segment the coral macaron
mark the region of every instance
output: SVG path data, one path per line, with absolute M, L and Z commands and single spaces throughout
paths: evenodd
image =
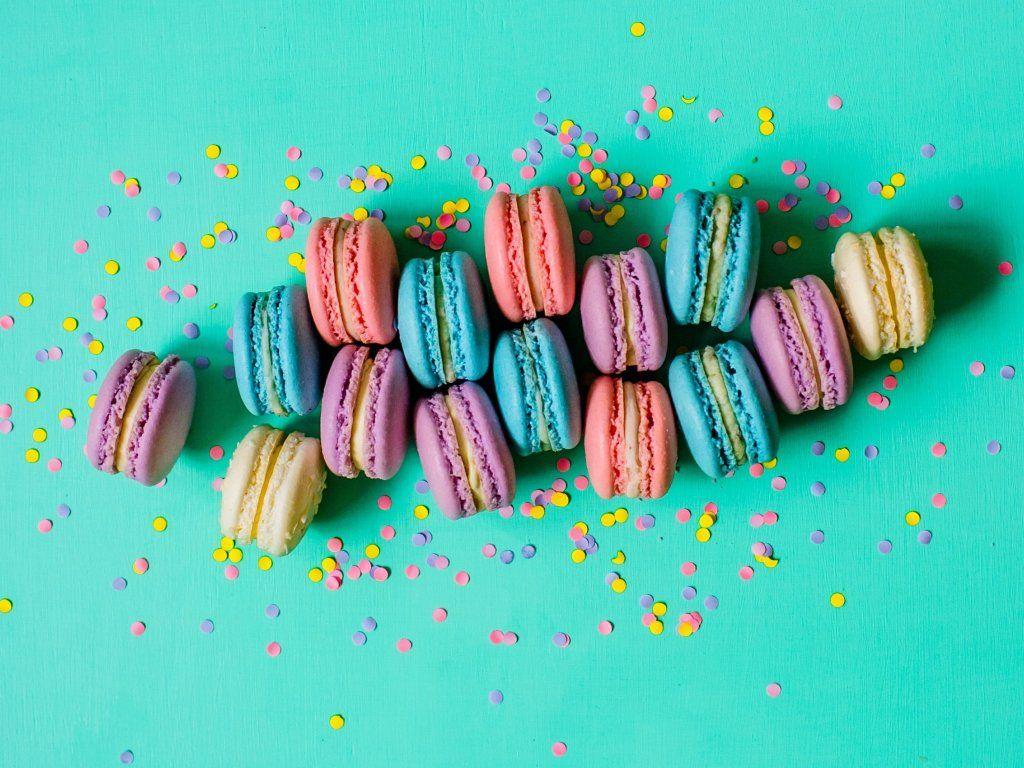
M 485 251 L 490 283 L 500 309 L 509 320 L 515 323 L 541 316 L 553 317 L 567 314 L 572 308 L 575 297 L 575 257 L 571 227 L 563 200 L 556 187 L 542 186 L 520 195 L 499 191 L 492 198 L 485 213 Z
M 126 352 L 117 359 L 106 376 L 97 395 L 90 418 L 85 453 L 93 467 L 111 474 L 122 473 L 144 485 L 155 485 L 167 476 L 184 446 L 192 421 L 196 392 L 196 380 L 193 366 L 173 354 L 161 360 L 152 353 L 133 349 Z
M 623 253 L 593 256 L 584 265 L 580 303 L 585 342 L 596 367 L 604 374 L 622 373 L 632 366 L 641 371 L 655 371 L 663 364 L 667 349 L 667 322 L 660 284 L 653 261 L 647 251 L 641 248 L 634 248 Z
M 321 411 L 321 441 L 324 458 L 329 469 L 336 475 L 352 478 L 363 472 L 370 478 L 387 479 L 395 475 L 402 464 L 408 443 L 408 376 L 402 352 L 387 348 L 373 349 L 360 345 L 346 345 L 339 350 L 327 375 Z
M 814 275 L 791 280 L 791 288 L 773 287 L 758 293 L 751 311 L 751 330 L 754 346 L 773 391 L 786 410 L 794 414 L 818 408 L 832 409 L 847 402 L 852 391 L 853 375 L 850 349 L 842 319 L 833 296 L 823 281 Z
M 314 223 L 307 239 L 306 258 L 306 284 L 310 308 L 316 328 L 327 343 L 334 346 L 356 342 L 367 344 L 389 344 L 395 336 L 395 283 L 399 272 L 394 243 L 385 225 L 376 217 L 368 217 L 360 221 L 338 218 L 321 218 Z
M 595 492 L 603 499 L 621 495 L 633 498 L 650 499 L 660 498 L 668 491 L 674 475 L 677 457 L 677 437 L 670 399 L 664 387 L 659 382 L 637 382 L 625 381 L 619 377 L 601 376 L 592 383 L 588 396 L 584 434 L 584 444 L 588 473 Z

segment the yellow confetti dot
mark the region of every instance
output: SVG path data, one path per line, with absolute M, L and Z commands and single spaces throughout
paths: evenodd
M 339 714 L 332 714 L 329 719 L 329 724 L 332 729 L 337 730 L 341 729 L 345 724 L 345 720 L 343 716 Z
M 611 558 L 612 563 L 617 564 L 622 564 L 626 562 L 626 557 L 624 551 L 618 550 L 616 555 Z
M 570 188 L 573 195 L 577 196 L 581 196 L 586 190 L 586 186 L 581 184 L 579 185 L 573 186 Z
M 733 189 L 739 189 L 746 183 L 746 179 L 742 175 L 738 174 L 733 174 L 729 177 L 728 182 L 729 186 Z
M 227 552 L 228 558 L 232 563 L 236 563 L 240 562 L 243 558 L 243 551 L 238 548 L 233 548 Z
M 88 344 L 87 348 L 90 353 L 94 355 L 98 355 L 103 352 L 104 346 L 102 342 L 98 339 L 94 339 Z
M 671 120 L 674 114 L 672 108 L 667 106 L 663 106 L 658 109 L 657 115 L 661 120 L 666 122 Z
M 40 443 L 45 442 L 47 438 L 47 433 L 45 429 L 41 428 L 35 428 L 32 433 L 32 437 L 35 442 Z
M 366 208 L 362 207 L 357 207 L 353 212 L 353 218 L 357 221 L 362 221 L 368 218 L 369 212 Z
M 25 398 L 27 402 L 32 403 L 37 402 L 40 397 L 40 392 L 37 388 L 33 387 L 28 387 L 25 392 Z
M 204 248 L 209 249 L 213 248 L 216 242 L 215 237 L 211 234 L 208 233 L 201 236 L 200 241 L 200 245 Z
M 34 301 L 34 298 L 32 294 L 27 292 L 24 292 L 19 295 L 18 300 L 19 304 L 23 307 L 28 307 L 32 305 Z
M 580 157 L 585 158 L 589 157 L 593 154 L 593 149 L 591 145 L 585 143 L 581 143 L 577 149 L 577 153 Z
M 705 543 L 709 541 L 711 537 L 711 531 L 707 528 L 699 528 L 695 533 L 696 539 L 700 542 Z
M 842 593 L 837 592 L 830 595 L 830 603 L 833 607 L 838 608 L 845 606 L 846 598 Z
M 356 178 L 350 182 L 349 188 L 355 193 L 361 193 L 365 191 L 366 185 L 364 181 L 360 179 Z
M 779 562 L 780 560 L 766 557 L 762 559 L 763 564 L 768 568 L 774 568 Z
M 600 520 L 601 524 L 605 527 L 611 527 L 616 523 L 614 513 L 606 512 L 601 515 Z
M 326 572 L 331 572 L 338 568 L 336 560 L 332 557 L 327 556 L 321 562 L 321 568 Z
M 107 260 L 104 265 L 104 269 L 106 273 L 112 276 L 117 274 L 120 270 L 120 264 L 115 260 Z
M 289 265 L 296 268 L 303 263 L 304 259 L 303 255 L 298 252 L 291 252 L 288 257 L 288 261 Z
M 624 592 L 627 586 L 626 581 L 620 577 L 618 577 L 611 582 L 611 589 L 617 593 L 621 593 Z
M 789 248 L 796 250 L 802 246 L 802 238 L 796 235 L 790 235 L 786 241 Z
M 570 556 L 571 560 L 575 563 L 581 563 L 585 561 L 586 557 L 586 552 L 583 550 L 574 548 L 571 552 Z
M 667 606 L 663 601 L 659 601 L 652 604 L 651 612 L 656 616 L 664 616 L 667 611 Z
M 226 167 L 226 178 L 231 179 L 235 179 L 238 175 L 238 167 L 234 164 L 228 164 Z
M 625 523 L 629 518 L 629 512 L 625 508 L 621 508 L 616 509 L 614 513 L 614 518 L 617 523 Z
M 318 583 L 322 581 L 324 577 L 323 571 L 320 568 L 314 567 L 308 570 L 307 576 L 311 582 Z
M 164 516 L 158 516 L 152 520 L 152 525 L 153 529 L 158 532 L 164 532 L 168 526 L 168 522 Z
M 890 184 L 897 188 L 903 187 L 906 182 L 906 176 L 902 173 L 898 172 L 891 175 L 890 180 Z
M 846 447 L 842 447 L 835 451 L 835 458 L 840 462 L 846 462 L 850 458 L 851 454 L 850 450 Z
M 774 123 L 767 121 L 760 123 L 759 129 L 760 133 L 765 136 L 773 135 L 775 128 Z
M 658 635 L 662 634 L 664 627 L 663 623 L 659 620 L 654 620 L 649 624 L 648 628 L 651 634 Z
M 668 179 L 667 175 L 663 174 L 658 174 L 654 176 L 652 184 L 656 187 L 663 188 L 667 187 L 668 183 Z
M 217 562 L 225 562 L 228 556 L 228 552 L 222 548 L 218 548 L 213 551 L 212 555 L 213 559 Z
M 299 188 L 300 184 L 298 177 L 291 175 L 284 179 L 284 184 L 287 189 L 293 191 Z
M 414 516 L 418 519 L 425 519 L 429 514 L 429 509 L 425 505 L 419 504 L 414 507 L 413 512 Z
M 233 548 L 235 544 L 234 540 L 229 537 L 225 536 L 220 539 L 220 547 L 225 550 L 229 550 Z
M 132 316 L 127 319 L 125 324 L 128 330 L 133 331 L 137 331 L 142 325 L 142 320 L 136 316 Z
M 690 623 L 686 622 L 681 622 L 678 627 L 677 630 L 680 635 L 684 637 L 690 637 L 693 633 L 693 627 Z
M 264 556 L 260 556 L 257 562 L 258 568 L 263 571 L 267 571 L 271 569 L 273 562 L 272 558 L 266 555 L 262 555 Z
M 70 332 L 75 331 L 78 326 L 78 322 L 76 318 L 70 316 L 65 318 L 62 322 L 62 326 L 63 330 Z
M 777 465 L 778 461 L 777 457 L 774 457 L 768 461 L 763 463 L 763 466 L 767 469 L 773 469 Z
M 881 197 L 885 199 L 892 199 L 895 195 L 895 188 L 891 185 L 887 184 L 882 187 L 880 191 Z
M 424 168 L 426 164 L 425 158 L 421 155 L 414 155 L 410 161 L 411 167 L 415 170 L 420 170 Z
M 551 503 L 558 507 L 564 507 L 569 504 L 570 498 L 565 492 L 559 492 L 552 493 L 551 499 Z
M 94 407 L 95 401 L 97 395 L 94 393 L 87 398 L 87 402 L 88 406 L 90 409 Z
M 66 418 L 75 418 L 72 410 L 68 408 L 63 408 L 58 411 L 58 419 L 62 420 Z
M 902 359 L 898 358 L 893 358 L 889 363 L 889 368 L 892 373 L 897 373 L 901 372 L 904 368 L 904 363 Z
M 638 38 L 643 36 L 646 31 L 646 27 L 644 23 L 639 21 L 631 23 L 630 30 L 630 34 L 633 36 Z
M 40 455 L 39 450 L 32 448 L 25 451 L 25 458 L 26 462 L 31 463 L 35 463 L 39 461 Z
M 461 213 L 466 213 L 470 208 L 470 203 L 466 198 L 461 198 L 456 201 L 456 212 Z
M 5 597 L 6 598 L 0 598 L 0 613 L 6 614 L 10 612 L 13 608 L 13 603 L 10 599 Z
M 214 234 L 218 235 L 222 232 L 228 229 L 227 222 L 219 221 L 214 224 L 213 229 Z
M 216 159 L 220 157 L 221 151 L 221 147 L 216 144 L 211 144 L 206 147 L 205 152 L 207 158 L 212 159 Z
M 582 535 L 586 535 L 589 531 L 589 527 L 584 521 L 579 521 L 572 527 L 579 531 Z
M 380 553 L 380 548 L 376 543 L 372 543 L 367 545 L 364 551 L 366 556 L 372 559 L 378 557 Z
M 916 526 L 920 523 L 921 519 L 920 513 L 914 510 L 906 512 L 905 519 L 906 523 L 910 526 Z
M 703 528 L 709 528 L 715 524 L 715 517 L 707 513 L 703 513 L 698 520 L 698 525 Z
M 596 168 L 591 171 L 589 175 L 592 181 L 599 183 L 607 179 L 607 173 L 604 169 Z
M 762 107 L 758 109 L 757 114 L 758 119 L 764 122 L 771 121 L 774 116 L 774 112 L 771 108 L 766 106 L 762 106 Z

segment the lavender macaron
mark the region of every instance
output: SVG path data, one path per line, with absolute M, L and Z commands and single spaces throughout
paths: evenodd
M 667 321 L 660 283 L 653 261 L 647 251 L 640 247 L 622 253 L 592 256 L 585 264 L 582 278 L 581 311 L 585 342 L 596 367 L 604 374 L 624 373 L 630 367 L 640 371 L 655 371 L 663 364 L 667 349 Z
M 166 478 L 182 450 L 191 425 L 196 395 L 196 379 L 192 365 L 174 355 L 169 355 L 161 361 L 154 353 L 132 349 L 121 355 L 108 372 L 96 397 L 89 424 L 86 447 L 87 458 L 94 467 L 109 474 L 122 473 L 144 485 L 154 485 Z
M 408 410 L 409 394 L 408 373 L 402 351 L 388 348 L 373 349 L 353 344 L 342 347 L 336 355 L 328 374 L 323 395 L 321 414 L 321 446 L 326 465 L 336 475 L 353 478 L 361 472 L 370 478 L 389 479 L 397 473 L 403 461 L 408 443 Z
M 795 414 L 819 408 L 832 409 L 847 402 L 851 394 L 853 377 L 850 347 L 835 299 L 826 284 L 814 274 L 791 280 L 791 288 L 775 287 L 759 292 L 754 302 L 751 317 L 751 330 L 753 342 L 772 389 L 780 402 L 788 412 Z

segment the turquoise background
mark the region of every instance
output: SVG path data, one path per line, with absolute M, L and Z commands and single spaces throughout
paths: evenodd
M 15 604 L 0 620 L 0 765 L 116 765 L 127 748 L 139 766 L 536 765 L 552 762 L 551 743 L 566 741 L 565 765 L 836 766 L 1004 766 L 1014 761 L 1021 733 L 1020 383 L 999 376 L 1002 365 L 1021 365 L 1020 277 L 1000 277 L 995 265 L 1017 257 L 1020 230 L 1006 201 L 1022 184 L 1020 5 L 986 1 L 951 10 L 929 2 L 743 4 L 617 3 L 268 3 L 16 3 L 6 9 L 0 44 L 2 198 L 7 215 L 0 308 L 16 325 L 0 334 L 0 401 L 14 405 L 14 431 L 0 437 L 0 593 Z M 232 305 L 242 291 L 301 279 L 286 259 L 304 240 L 269 244 L 263 233 L 283 199 L 319 215 L 382 206 L 403 260 L 425 250 L 400 235 L 417 215 L 437 215 L 444 199 L 468 198 L 473 229 L 449 241 L 480 256 L 484 204 L 461 158 L 476 151 L 492 176 L 522 189 L 510 152 L 540 133 L 531 122 L 536 109 L 597 131 L 611 170 L 672 174 L 665 199 L 627 202 L 627 215 L 612 229 L 573 210 L 574 225 L 597 233 L 577 257 L 628 246 L 640 232 L 659 240 L 675 193 L 746 176 L 746 193 L 769 200 L 760 286 L 814 271 L 830 279 L 828 257 L 839 231 L 816 232 L 812 218 L 831 209 L 812 189 L 822 179 L 841 190 L 857 231 L 898 223 L 918 232 L 935 279 L 938 322 L 928 346 L 910 355 L 886 412 L 867 405 L 889 368 L 858 359 L 854 400 L 840 411 L 783 419 L 779 464 L 759 480 L 746 473 L 715 483 L 702 476 L 686 454 L 667 498 L 626 507 L 658 518 L 653 530 L 599 526 L 600 513 L 617 507 L 584 490 L 540 520 L 489 514 L 455 525 L 434 511 L 422 524 L 411 516 L 421 469 L 413 454 L 392 482 L 332 481 L 319 516 L 299 549 L 264 574 L 249 549 L 233 583 L 213 560 L 219 499 L 211 486 L 228 465 L 207 455 L 213 444 L 229 451 L 254 421 L 221 373 Z M 188 448 L 163 489 L 148 489 L 92 471 L 82 456 L 90 393 L 81 371 L 105 368 L 128 346 L 209 357 Z M 382 585 L 363 579 L 332 593 L 306 579 L 334 534 L 355 554 L 376 540 L 393 577 Z M 653 138 L 639 143 L 622 118 L 648 82 L 676 113 L 668 124 L 644 114 Z M 334 184 L 338 175 L 374 162 L 394 174 L 393 188 L 359 196 Z M 701 545 L 674 512 L 712 501 L 721 509 L 711 542 Z M 518 503 L 556 477 L 553 455 L 520 461 Z M 580 566 L 570 563 L 567 531 L 577 519 L 588 522 L 602 549 Z M 574 166 L 548 136 L 537 182 L 561 184 Z M 666 632 L 655 638 L 640 624 L 644 592 L 669 603 Z M 532 542 L 538 556 L 506 566 L 479 553 L 486 541 L 513 550 Z M 234 181 L 216 179 L 202 149 L 214 141 L 241 171 Z M 806 160 L 813 187 L 801 194 L 778 169 L 785 158 Z M 206 251 L 197 242 L 220 219 L 239 232 L 238 242 Z M 627 593 L 616 595 L 603 582 L 616 549 L 626 552 Z M 868 195 L 866 184 L 900 171 L 908 180 L 891 201 Z M 130 201 L 106 179 L 115 167 L 142 180 L 141 197 Z M 753 562 L 750 544 L 771 542 L 782 562 L 772 572 Z M 675 634 L 676 615 L 700 609 L 705 623 L 691 639 Z M 917 508 L 934 541 L 923 547 L 902 518 Z M 49 431 L 38 465 L 22 459 L 37 426 Z M 197 284 L 199 296 L 170 306 L 157 291 Z M 760 136 L 755 111 L 764 104 L 776 111 L 774 136 Z M 749 514 L 770 508 L 781 514 L 774 528 L 750 529 Z M 380 623 L 364 648 L 349 639 L 368 614 Z M 494 627 L 518 632 L 516 647 L 493 647 L 486 637 Z M 796 234 L 804 246 L 777 257 L 769 244 Z M 90 298 L 105 294 L 110 318 L 93 322 Z M 77 339 L 88 330 L 107 347 L 95 358 Z M 446 572 L 424 567 L 431 550 L 452 558 Z M 74 430 L 60 429 L 56 412 L 67 405 L 78 418 Z M 62 360 L 37 363 L 36 350 L 62 346 Z M 803 199 L 789 214 L 774 206 L 790 190 Z M 165 258 L 176 239 L 190 248 L 180 264 Z M 409 536 L 426 527 L 434 542 L 417 550 Z M 582 451 L 574 451 L 568 480 L 585 471 Z M 401 574 L 411 561 L 425 568 L 415 582 Z M 556 630 L 573 637 L 566 650 L 550 642 Z M 203 333 L 191 342 L 180 331 L 191 320 Z M 282 183 L 291 172 L 304 180 L 293 194 Z M 390 544 L 377 533 L 388 522 L 399 530 Z M 473 576 L 466 589 L 452 583 L 460 568 Z M 433 153 L 444 142 L 455 154 L 446 164 Z M 144 577 L 130 568 L 140 555 L 151 563 Z M 326 170 L 323 182 L 306 180 L 311 164 Z M 101 268 L 109 257 L 123 265 L 115 278 Z M 68 314 L 81 321 L 75 334 L 60 329 Z M 736 570 L 749 562 L 757 575 L 742 583 Z M 841 611 L 828 605 L 834 590 L 847 595 Z M 158 513 L 171 525 L 160 535 L 150 525 Z M 702 609 L 707 593 L 721 599 L 717 612 Z M 679 575 L 685 560 L 699 564 L 694 578 Z M 648 25 L 642 39 L 628 33 L 635 19 Z M 428 158 L 423 172 L 408 166 L 416 152 Z M 296 164 L 283 155 L 293 143 L 304 151 Z M 149 627 L 140 639 L 128 631 L 137 618 Z M 697 587 L 699 601 L 680 599 L 686 584 Z M 133 314 L 145 322 L 135 334 L 123 324 Z M 542 86 L 554 95 L 543 107 L 533 97 Z M 348 720 L 337 732 L 327 722 L 336 711 Z M 164 260 L 158 273 L 142 266 L 154 254 Z M 616 625 L 610 637 L 595 630 L 606 617 Z M 185 177 L 177 188 L 163 181 L 172 169 Z M 430 618 L 438 605 L 450 612 L 441 626 Z M 83 257 L 71 250 L 79 237 L 92 246 Z M 263 616 L 270 601 L 283 610 L 276 621 Z M 412 638 L 412 652 L 396 653 L 399 637 Z M 39 403 L 24 400 L 28 385 L 42 390 Z M 889 557 L 875 550 L 883 537 L 894 542 Z M 394 500 L 388 513 L 376 508 L 382 492 Z M 492 688 L 504 691 L 502 706 L 487 703 Z M 51 534 L 36 531 L 40 518 L 55 520 Z M 263 650 L 273 640 L 284 648 L 275 660 Z M 101 202 L 114 208 L 107 221 L 94 215 Z M 164 212 L 157 224 L 144 215 L 152 204 Z M 826 108 L 831 93 L 844 99 L 841 111 Z

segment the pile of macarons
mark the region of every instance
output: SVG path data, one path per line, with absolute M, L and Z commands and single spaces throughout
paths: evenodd
M 642 248 L 591 256 L 582 267 L 579 296 L 584 342 L 595 371 L 583 410 L 573 357 L 559 324 L 572 310 L 577 299 L 577 272 L 571 223 L 559 191 L 545 185 L 519 195 L 499 190 L 486 208 L 484 245 L 489 292 L 472 255 L 458 250 L 409 260 L 400 271 L 392 236 L 379 218 L 320 218 L 311 228 L 306 247 L 306 284 L 244 294 L 236 306 L 232 331 L 235 378 L 242 403 L 253 415 L 286 417 L 320 411 L 320 437 L 259 424 L 238 442 L 221 487 L 221 532 L 241 544 L 253 542 L 271 555 L 294 550 L 316 513 L 329 475 L 387 480 L 399 472 L 412 434 L 426 479 L 439 509 L 452 520 L 511 505 L 517 484 L 513 455 L 570 450 L 583 441 L 590 481 L 600 497 L 660 498 L 668 491 L 678 469 L 677 421 L 695 463 L 712 478 L 727 476 L 744 464 L 768 461 L 778 453 L 779 429 L 773 399 L 788 413 L 835 408 L 850 399 L 853 377 L 850 344 L 869 360 L 926 342 L 934 319 L 931 280 L 916 236 L 899 227 L 841 237 L 832 256 L 838 300 L 814 274 L 795 279 L 787 286 L 754 291 L 760 251 L 760 218 L 753 200 L 691 190 L 679 196 L 668 230 L 663 287 L 654 259 Z M 186 443 L 196 395 L 195 371 L 181 358 L 131 350 L 116 360 L 95 399 L 85 453 L 94 467 L 151 485 L 164 480 Z M 749 316 L 754 353 L 734 338 L 682 352 L 667 365 L 667 388 L 659 377 L 668 356 L 669 321 L 731 333 Z M 414 386 L 422 390 L 410 410 Z

